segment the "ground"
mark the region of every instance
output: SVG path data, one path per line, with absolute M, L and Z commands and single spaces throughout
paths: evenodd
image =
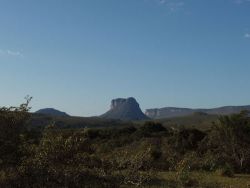
M 190 172 L 190 177 L 198 182 L 199 182 L 196 186 L 192 186 L 190 187 L 203 188 L 250 188 L 250 175 L 236 174 L 234 178 L 224 177 L 221 176 L 215 173 L 201 172 Z M 176 185 L 175 177 L 176 173 L 172 172 L 160 172 L 158 175 L 160 181 L 157 181 L 150 186 L 146 186 L 146 187 L 151 188 L 184 188 L 184 187 L 180 185 L 181 186 Z M 185 186 L 188 187 L 190 186 Z
M 191 177 L 199 181 L 200 183 L 200 187 L 204 187 L 208 188 L 209 187 L 214 188 L 218 187 L 229 188 L 250 188 L 250 175 L 246 175 L 236 174 L 234 178 L 224 177 L 221 176 L 215 173 L 199 172 L 192 172 L 191 175 Z M 159 174 L 162 179 L 166 181 L 165 182 L 173 181 L 175 177 L 175 173 L 171 172 L 163 172 Z

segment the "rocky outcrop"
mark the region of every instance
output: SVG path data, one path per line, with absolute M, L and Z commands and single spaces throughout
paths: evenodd
M 124 98 L 120 98 L 112 100 L 111 103 L 110 110 L 101 116 L 102 118 L 111 119 L 130 120 L 140 120 L 149 119 L 141 110 L 139 105 L 137 101 L 132 97 L 125 99 Z
M 153 109 L 147 109 L 145 113 L 147 116 L 153 119 L 158 119 L 167 118 L 183 116 L 191 114 L 195 111 L 194 110 L 186 108 L 181 108 L 169 107 L 165 107 L 167 108 Z
M 227 115 L 235 113 L 239 113 L 240 111 L 245 110 L 250 111 L 250 106 L 227 106 L 223 107 L 208 109 L 198 109 L 180 108 L 170 107 L 155 109 L 147 109 L 145 113 L 147 116 L 153 119 L 159 119 L 177 117 L 191 115 L 191 114 L 199 112 L 200 113 L 206 114 L 221 115 Z

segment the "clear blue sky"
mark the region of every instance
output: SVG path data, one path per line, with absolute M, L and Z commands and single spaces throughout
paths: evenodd
M 82 0 L 0 0 L 0 96 L 0 106 L 17 105 L 23 102 L 23 98 L 28 94 L 34 97 L 31 105 L 33 111 L 46 107 L 53 107 L 74 115 L 87 116 L 103 114 L 109 107 L 111 98 L 135 96 L 143 109 L 168 106 L 187 107 L 213 107 L 225 105 L 243 105 L 250 104 L 250 0 L 244 0 Z

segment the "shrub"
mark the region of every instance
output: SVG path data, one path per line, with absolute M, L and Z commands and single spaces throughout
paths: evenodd
M 0 167 L 9 166 L 14 166 L 20 161 L 22 152 L 20 151 L 21 139 L 21 138 L 25 131 L 25 128 L 26 122 L 30 116 L 28 112 L 30 108 L 28 106 L 31 99 L 30 97 L 27 97 L 27 101 L 19 107 L 0 108 Z
M 205 138 L 206 135 L 207 134 L 199 130 L 195 129 L 184 129 L 175 134 L 174 136 L 176 140 L 176 141 L 175 145 L 177 150 L 184 153 L 185 152 L 189 150 L 196 150 L 198 147 L 200 142 Z
M 100 130 L 96 129 L 86 129 L 85 131 L 85 135 L 86 137 L 91 139 L 95 139 L 99 137 L 100 137 Z
M 213 150 L 215 155 L 219 154 L 222 158 L 227 160 L 223 160 L 232 166 L 236 172 L 246 172 L 250 164 L 250 152 L 249 148 L 250 144 L 250 121 L 247 113 L 244 111 L 240 113 L 227 116 L 221 116 L 217 122 L 213 125 L 211 133 L 209 135 L 208 149 Z
M 217 170 L 216 171 L 217 174 L 222 176 L 229 177 L 234 177 L 234 171 L 232 167 L 228 164 L 227 164 L 221 168 Z
M 155 136 L 153 135 L 159 136 L 160 133 L 164 133 L 167 134 L 168 132 L 168 130 L 159 123 L 148 121 L 150 122 L 146 122 L 138 129 L 137 133 L 137 137 L 150 137 Z

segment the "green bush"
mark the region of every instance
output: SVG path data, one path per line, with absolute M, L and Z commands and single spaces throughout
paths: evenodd
M 226 165 L 222 167 L 217 170 L 216 171 L 217 174 L 223 176 L 228 177 L 232 177 L 230 178 L 234 177 L 234 171 L 232 167 L 228 164 L 226 164 Z
M 23 104 L 18 107 L 0 108 L 0 168 L 4 168 L 10 166 L 15 166 L 20 160 L 22 156 L 22 152 L 20 149 L 20 147 L 22 143 L 22 136 L 24 136 L 26 129 L 26 123 L 28 119 L 30 116 L 28 112 L 30 108 L 28 106 L 31 99 L 31 98 L 27 97 L 27 102 Z
M 134 127 L 128 124 L 127 127 L 95 129 L 88 128 L 82 129 L 60 129 L 53 124 L 44 129 L 40 132 L 26 129 L 26 123 L 29 118 L 28 107 L 29 100 L 24 104 L 17 108 L 4 108 L 0 109 L 0 187 L 101 187 L 140 186 L 147 185 L 155 179 L 158 171 L 176 171 L 173 181 L 168 184 L 174 187 L 213 187 L 208 184 L 203 183 L 192 177 L 191 172 L 198 170 L 213 171 L 217 169 L 217 173 L 222 176 L 233 177 L 235 170 L 242 172 L 250 171 L 249 166 L 250 162 L 249 139 L 249 119 L 242 114 L 221 118 L 212 130 L 205 132 L 195 129 L 182 129 L 172 131 L 155 122 L 146 122 L 143 126 Z M 213 185 L 217 188 L 217 183 Z
M 85 135 L 86 137 L 91 139 L 95 139 L 99 137 L 100 137 L 100 130 L 96 129 L 86 129 L 85 131 Z

